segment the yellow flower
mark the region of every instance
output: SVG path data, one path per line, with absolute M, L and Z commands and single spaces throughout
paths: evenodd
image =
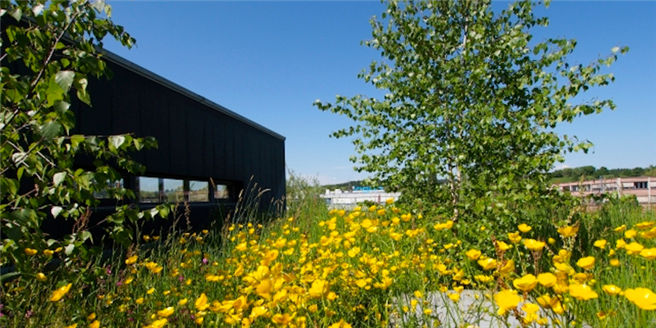
M 656 295 L 650 289 L 646 288 L 639 287 L 634 289 L 626 289 L 624 296 L 630 301 L 636 305 L 640 308 L 646 310 L 656 310 Z
M 514 271 L 514 264 L 515 264 L 514 260 L 510 259 L 512 260 L 508 260 L 505 265 L 500 268 L 500 270 L 499 270 L 501 274 L 507 274 Z
M 621 249 L 625 247 L 626 246 L 626 242 L 622 239 L 618 239 L 617 241 L 616 239 L 616 249 Z
M 571 296 L 579 300 L 587 300 L 595 298 L 598 298 L 598 294 L 591 289 L 588 285 L 584 284 L 573 284 L 569 286 L 569 292 Z
M 545 243 L 543 242 L 532 239 L 527 239 L 525 240 L 524 241 L 524 245 L 529 249 L 533 251 L 539 251 L 541 250 L 545 247 Z
M 87 316 L 87 320 L 94 320 L 96 317 L 96 313 L 94 312 L 92 313 L 91 314 Z
M 90 325 L 89 323 L 89 328 L 99 328 L 100 326 L 100 322 L 97 320 L 93 321 Z
M 293 319 L 295 317 L 296 313 L 292 314 L 294 315 L 290 315 L 287 313 L 283 314 L 277 314 L 273 315 L 272 320 L 275 323 L 285 325 L 289 324 Z
M 447 293 L 447 296 L 454 302 L 458 302 L 460 297 L 460 294 L 458 293 Z
M 641 229 L 648 229 L 655 225 L 656 225 L 656 221 L 642 221 L 644 222 L 637 223 L 635 226 L 636 228 Z
M 386 204 L 391 205 L 394 201 L 394 199 L 393 198 L 389 198 L 387 199 L 386 200 Z
M 168 307 L 164 309 L 157 312 L 157 315 L 161 317 L 165 318 L 173 314 L 174 312 L 174 307 Z
M 491 270 L 496 268 L 497 262 L 495 259 L 489 258 L 485 258 L 487 259 L 482 259 L 477 262 L 484 270 Z
M 453 221 L 450 221 L 450 220 L 445 223 L 441 224 L 442 223 L 439 223 L 433 226 L 435 230 L 439 230 L 438 231 L 446 229 L 450 229 L 453 225 Z
M 633 239 L 637 234 L 636 230 L 631 229 L 626 231 L 625 230 L 624 236 L 629 239 Z
M 25 254 L 29 255 L 27 256 L 32 256 L 38 253 L 38 251 L 34 249 L 30 248 L 25 248 L 24 250 Z
M 562 227 L 557 230 L 560 235 L 564 238 L 566 238 L 574 236 L 578 233 L 579 227 L 577 226 L 564 226 L 566 227 Z
M 629 255 L 639 254 L 644 248 L 644 246 L 636 242 L 631 242 L 631 243 L 625 246 L 625 249 Z
M 465 253 L 465 254 L 468 258 L 472 260 L 476 260 L 481 256 L 481 252 L 479 250 L 471 249 L 470 250 Z
M 609 262 L 610 265 L 614 267 L 616 267 L 620 265 L 620 261 L 617 259 L 611 259 Z
M 605 285 L 601 288 L 609 295 L 614 296 L 620 293 L 623 290 L 617 286 L 611 284 L 609 285 Z
M 52 302 L 56 302 L 60 300 L 63 296 L 67 294 L 70 289 L 72 285 L 71 283 L 68 284 L 55 290 L 50 298 L 51 303 Z
M 43 251 L 46 256 L 52 256 L 54 252 L 51 250 L 47 249 Z
M 77 328 L 77 323 L 73 323 L 75 324 L 72 324 L 68 326 L 64 327 L 67 328 Z
M 540 309 L 538 305 L 531 303 L 524 303 L 520 310 L 525 311 L 526 315 L 523 319 L 524 323 L 528 324 L 538 319 L 538 317 L 537 313 Z
M 500 315 L 504 315 L 508 311 L 515 309 L 521 300 L 521 297 L 517 295 L 517 290 L 504 290 L 494 294 L 494 299 L 496 303 L 499 308 L 497 312 Z
M 160 328 L 166 325 L 168 321 L 166 318 L 162 318 L 162 319 L 157 320 L 150 324 L 151 325 L 144 326 L 144 328 Z
M 152 294 L 156 291 L 154 287 L 150 288 L 146 293 L 148 294 Z
M 310 289 L 308 292 L 311 298 L 317 298 L 321 297 L 327 293 L 328 293 L 329 289 L 329 285 L 327 281 L 319 279 L 316 279 L 312 284 Z
M 195 302 L 195 308 L 199 311 L 205 311 L 209 306 L 208 299 L 205 293 L 202 293 L 197 299 Z
M 351 328 L 353 327 L 342 319 L 340 321 L 329 326 L 329 328 Z
M 625 230 L 626 230 L 626 225 L 621 225 L 623 226 L 620 226 L 614 229 L 615 232 L 621 232 Z
M 137 262 L 138 256 L 136 255 L 134 255 L 125 260 L 125 264 L 127 265 L 131 265 Z
M 496 244 L 499 249 L 500 250 L 505 252 L 511 248 L 512 248 L 512 245 L 508 245 L 508 244 L 502 241 L 496 241 Z
M 268 311 L 266 307 L 264 306 L 257 306 L 252 308 L 251 313 L 249 317 L 250 319 L 254 319 L 261 316 L 266 314 Z M 317 306 L 315 305 L 314 305 L 315 307 Z
M 142 297 L 137 299 L 136 298 L 135 303 L 139 304 L 143 304 L 144 302 L 144 298 Z
M 48 278 L 42 273 L 40 272 L 36 274 L 36 279 L 41 282 L 44 282 L 48 280 Z
M 576 264 L 580 267 L 587 270 L 594 268 L 595 258 L 591 256 L 588 257 L 585 257 L 578 260 Z
M 182 299 L 178 302 L 178 305 L 182 306 L 186 304 L 188 301 L 188 299 L 186 298 Z
M 542 273 L 538 275 L 537 279 L 540 284 L 545 287 L 549 288 L 555 285 L 557 281 L 557 277 L 554 274 L 550 273 Z
M 645 259 L 652 260 L 656 259 L 656 248 L 651 248 L 649 249 L 644 249 L 640 251 L 640 256 L 644 257 Z
M 522 233 L 526 233 L 530 231 L 532 228 L 532 227 L 525 224 L 520 224 L 518 227 L 518 228 Z
M 508 236 L 511 242 L 516 244 L 520 242 L 522 238 L 519 232 L 516 232 L 512 233 L 508 233 Z
M 596 247 L 601 248 L 599 249 L 604 249 L 607 243 L 608 242 L 604 239 L 600 239 L 600 240 L 595 241 L 593 245 Z
M 531 274 L 528 274 L 520 278 L 513 280 L 513 284 L 516 288 L 525 292 L 529 292 L 530 291 L 536 286 L 538 282 L 535 276 Z
M 537 302 L 543 307 L 549 309 L 547 308 L 552 308 L 556 306 L 559 302 L 559 298 L 558 297 L 554 297 L 552 298 L 548 293 L 537 298 Z

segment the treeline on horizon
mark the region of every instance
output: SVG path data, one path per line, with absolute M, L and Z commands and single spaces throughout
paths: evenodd
M 551 183 L 577 182 L 583 178 L 586 180 L 597 179 L 603 178 L 607 179 L 627 177 L 634 177 L 645 176 L 656 177 L 656 166 L 652 165 L 645 168 L 640 167 L 630 168 L 621 168 L 609 169 L 603 166 L 598 169 L 592 165 L 573 168 L 565 168 L 554 171 L 550 173 Z M 323 188 L 332 190 L 336 189 L 347 190 L 351 190 L 355 187 L 361 186 L 365 186 L 364 180 L 356 180 L 338 184 L 322 185 Z

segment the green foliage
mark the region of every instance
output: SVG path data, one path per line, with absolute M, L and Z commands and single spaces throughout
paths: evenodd
M 288 168 L 288 177 L 286 183 L 286 195 L 285 200 L 287 208 L 286 212 L 287 216 L 296 217 L 315 217 L 319 216 L 326 211 L 326 204 L 324 200 L 319 197 L 324 189 L 320 184 L 316 177 L 304 177 L 297 174 L 292 170 Z
M 583 177 L 586 179 L 598 179 L 603 177 L 604 179 L 623 177 L 656 176 L 656 169 L 653 165 L 646 168 L 636 167 L 631 169 L 625 168 L 609 169 L 603 166 L 597 169 L 593 166 L 587 166 L 572 168 L 565 168 L 554 171 L 550 173 L 551 182 L 554 183 L 573 182 L 578 181 Z
M 534 16 L 533 8 L 539 4 L 529 1 L 518 1 L 499 13 L 493 13 L 490 1 L 420 1 L 406 2 L 390 1 L 380 20 L 372 19 L 373 38 L 363 43 L 380 52 L 386 61 L 373 63 L 358 76 L 386 93 L 382 100 L 359 95 L 353 97 L 337 96 L 335 104 L 316 102 L 318 109 L 345 115 L 356 122 L 354 126 L 334 132 L 333 137 L 352 137 L 358 155 L 351 159 L 360 165 L 356 170 L 374 173 L 374 181 L 389 191 L 402 191 L 405 201 L 421 199 L 428 204 L 437 204 L 436 211 L 455 220 L 464 215 L 471 222 L 484 218 L 513 224 L 522 214 L 522 204 L 542 205 L 562 196 L 550 190 L 547 172 L 568 152 L 587 151 L 592 144 L 567 135 L 561 136 L 552 131 L 560 122 L 572 122 L 574 118 L 616 108 L 612 100 L 595 100 L 574 104 L 570 100 L 592 87 L 606 85 L 614 80 L 613 74 L 600 74 L 601 67 L 611 65 L 627 48 L 614 48 L 611 55 L 586 65 L 569 65 L 566 60 L 576 46 L 576 40 L 550 38 L 536 43 L 531 32 L 534 28 L 548 25 L 548 18 Z M 444 177 L 446 184 L 437 183 Z
M 131 135 L 96 136 L 92 135 L 70 135 L 75 123 L 75 115 L 70 108 L 72 94 L 91 107 L 91 98 L 86 88 L 90 76 L 98 78 L 111 75 L 102 58 L 102 39 L 109 35 L 130 48 L 136 41 L 119 26 L 110 21 L 111 8 L 102 1 L 1 1 L 2 35 L 2 67 L 0 73 L 2 110 L 0 116 L 0 165 L 1 203 L 0 208 L 2 239 L 0 264 L 4 267 L 12 266 L 27 279 L 34 274 L 33 270 L 43 270 L 45 264 L 57 258 L 69 272 L 83 270 L 93 251 L 86 245 L 92 236 L 88 229 L 91 210 L 99 203 L 94 197 L 95 192 L 107 192 L 116 202 L 116 212 L 105 219 L 108 223 L 108 234 L 122 244 L 129 245 L 132 237 L 126 222 L 152 217 L 165 211 L 166 204 L 145 213 L 123 203 L 126 198 L 134 198 L 134 193 L 128 189 L 114 187 L 113 182 L 121 179 L 120 171 L 135 173 L 144 172 L 144 167 L 131 159 L 128 153 L 158 146 L 153 138 L 137 138 Z M 50 239 L 41 229 L 42 224 L 49 216 L 59 220 L 74 220 L 75 231 L 61 240 Z M 80 155 L 94 158 L 95 169 L 78 168 L 73 164 Z

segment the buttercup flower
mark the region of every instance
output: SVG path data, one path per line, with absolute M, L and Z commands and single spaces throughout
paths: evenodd
M 537 279 L 540 284 L 545 287 L 549 288 L 555 285 L 557 281 L 557 277 L 554 274 L 550 273 L 542 273 L 538 275 Z
M 532 228 L 532 227 L 525 224 L 520 224 L 518 227 L 518 228 L 522 233 L 526 233 L 530 231 Z
M 533 251 L 538 251 L 542 250 L 545 246 L 545 243 L 543 242 L 532 239 L 525 239 L 524 241 L 524 245 L 529 249 Z
M 578 233 L 579 227 L 571 226 L 564 226 L 566 227 L 562 227 L 557 230 L 560 235 L 564 238 L 566 238 L 574 236 Z
M 585 257 L 578 260 L 576 264 L 580 267 L 587 270 L 594 268 L 595 258 L 591 256 L 587 256 L 589 257 Z
M 623 290 L 617 286 L 611 284 L 609 285 L 605 285 L 601 288 L 609 295 L 614 296 L 620 293 Z
M 499 308 L 497 312 L 500 315 L 504 315 L 508 311 L 515 309 L 521 300 L 521 297 L 517 295 L 517 291 L 513 290 L 504 290 L 494 294 L 494 299 L 496 303 Z
M 636 242 L 631 242 L 631 243 L 625 246 L 625 251 L 626 249 L 627 254 L 631 255 L 638 254 L 643 250 L 644 246 Z
M 600 240 L 595 241 L 593 245 L 596 247 L 601 248 L 599 249 L 604 249 L 607 243 L 608 242 L 604 239 L 600 239 Z
M 587 300 L 595 298 L 598 298 L 598 294 L 591 289 L 588 285 L 584 284 L 573 284 L 569 286 L 569 292 L 571 296 L 579 300 Z
M 471 249 L 468 251 L 467 251 L 465 255 L 470 259 L 472 260 L 476 260 L 481 256 L 481 252 L 479 250 Z
M 496 268 L 497 262 L 495 259 L 489 258 L 485 258 L 487 259 L 480 260 L 479 259 L 477 263 L 485 270 L 491 270 Z
M 646 259 L 651 260 L 652 260 L 656 259 L 656 248 L 651 248 L 647 249 L 642 249 L 640 252 L 640 256 L 641 256 Z
M 71 283 L 68 284 L 55 290 L 50 298 L 50 299 L 51 302 L 55 302 L 59 301 L 62 297 L 66 295 L 70 289 L 72 285 Z
M 174 307 L 168 307 L 164 309 L 157 312 L 157 315 L 161 317 L 165 318 L 173 314 L 174 312 Z
M 536 286 L 538 282 L 535 276 L 531 274 L 528 274 L 518 279 L 513 280 L 513 284 L 516 288 L 525 292 L 529 292 L 530 291 Z
M 646 310 L 656 310 L 656 295 L 650 289 L 646 288 L 639 287 L 634 289 L 626 289 L 624 294 L 627 299 L 636 305 L 640 308 Z
M 137 262 L 138 256 L 136 255 L 134 255 L 125 260 L 125 264 L 127 265 L 131 265 Z
M 516 244 L 520 242 L 522 238 L 519 232 L 514 232 L 512 233 L 508 233 L 508 237 L 511 242 Z

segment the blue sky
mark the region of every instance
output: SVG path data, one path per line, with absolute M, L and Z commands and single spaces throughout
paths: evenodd
M 296 173 L 317 178 L 321 183 L 336 183 L 365 178 L 367 174 L 355 172 L 349 158 L 355 151 L 349 140 L 329 138 L 329 133 L 352 124 L 347 118 L 332 113 L 322 112 L 312 105 L 315 99 L 334 103 L 336 95 L 352 96 L 358 94 L 379 97 L 382 93 L 357 78 L 357 74 L 380 55 L 359 43 L 371 38 L 370 17 L 383 13 L 385 6 L 377 1 L 283 1 L 238 2 L 216 1 L 186 2 L 178 1 L 111 1 L 114 22 L 121 25 L 137 39 L 137 46 L 130 50 L 122 48 L 115 42 L 106 42 L 107 49 L 143 67 L 286 137 L 286 165 Z M 614 168 L 656 165 L 656 18 L 656 2 L 575 2 L 553 1 L 548 9 L 540 8 L 539 13 L 550 17 L 550 27 L 535 29 L 535 40 L 551 37 L 575 38 L 579 43 L 569 62 L 584 64 L 607 55 L 614 46 L 630 46 L 630 51 L 604 72 L 615 74 L 616 83 L 588 92 L 580 99 L 609 98 L 616 102 L 617 110 L 580 118 L 571 124 L 559 126 L 557 132 L 591 140 L 596 145 L 589 154 L 567 154 L 564 165 L 574 167 L 586 165 Z M 495 9 L 505 8 L 510 2 L 495 2 Z

